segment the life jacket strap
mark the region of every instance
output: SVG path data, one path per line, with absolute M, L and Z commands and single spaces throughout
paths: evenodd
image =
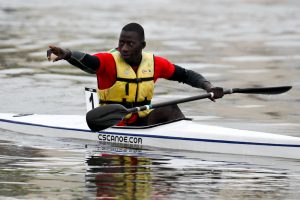
M 117 81 L 119 81 L 131 83 L 138 83 L 146 81 L 150 81 L 154 80 L 154 77 L 140 78 L 129 79 L 125 78 L 121 78 L 117 77 Z
M 101 105 L 106 104 L 120 104 L 127 108 L 140 107 L 140 106 L 149 105 L 151 104 L 151 101 L 149 100 L 145 100 L 141 102 L 126 102 L 125 98 L 124 100 L 123 98 L 123 102 L 111 101 L 104 101 L 100 100 L 100 103 Z

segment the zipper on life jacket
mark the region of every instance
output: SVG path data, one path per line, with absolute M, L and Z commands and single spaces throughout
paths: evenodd
M 137 86 L 135 98 L 135 102 L 137 102 L 138 94 L 139 89 L 139 85 L 140 85 L 138 81 L 137 80 L 137 84 L 136 82 Z

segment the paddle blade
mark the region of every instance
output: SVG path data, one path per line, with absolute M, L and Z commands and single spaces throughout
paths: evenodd
M 258 94 L 273 95 L 280 94 L 288 91 L 293 87 L 291 86 L 281 86 L 277 87 L 272 87 L 254 88 L 234 88 L 232 89 L 232 93 L 239 93 L 254 94 Z
M 86 120 L 87 124 L 91 130 L 95 132 L 100 131 L 115 125 L 119 123 L 128 113 L 127 109 L 123 106 L 119 104 L 108 104 L 110 105 L 106 105 L 98 107 L 90 111 L 86 114 Z

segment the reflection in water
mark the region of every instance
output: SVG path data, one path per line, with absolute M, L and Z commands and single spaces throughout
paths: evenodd
M 101 156 L 92 158 L 93 162 L 89 162 L 89 165 L 96 165 L 97 167 L 90 168 L 88 171 L 89 175 L 87 175 L 87 181 L 96 185 L 97 189 L 97 197 L 120 197 L 123 199 L 144 199 L 145 197 L 149 197 L 151 188 L 151 177 L 149 165 L 150 165 L 150 160 L 146 158 L 138 157 L 126 156 L 122 155 L 120 156 L 116 155 L 102 154 Z
M 151 159 L 146 157 L 140 156 L 124 155 L 111 152 L 99 151 L 90 156 L 87 160 L 88 167 L 86 177 L 87 186 L 91 191 L 96 190 L 96 197 L 113 197 L 123 199 L 148 199 L 151 195 L 152 186 L 151 173 L 151 167 L 153 164 Z M 120 147 L 119 149 L 117 146 L 117 152 L 121 151 L 129 153 L 139 152 L 139 150 L 132 149 L 128 152 L 129 149 L 124 148 Z M 114 149 L 116 150 L 116 146 Z
M 89 192 L 95 193 L 96 197 L 118 199 L 193 199 L 198 198 L 227 199 L 278 199 L 287 198 L 292 199 L 298 195 L 291 194 L 289 190 L 295 187 L 289 184 L 296 178 L 299 182 L 299 177 L 284 169 L 275 169 L 264 166 L 250 164 L 242 162 L 214 161 L 209 161 L 201 159 L 191 159 L 187 157 L 171 156 L 156 154 L 149 150 L 138 150 L 112 146 L 100 143 L 97 147 L 91 148 L 91 152 L 86 160 L 88 168 L 86 174 L 86 184 Z

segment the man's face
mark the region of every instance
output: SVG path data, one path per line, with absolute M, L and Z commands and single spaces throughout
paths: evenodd
M 140 62 L 141 58 L 142 50 L 145 46 L 145 43 L 136 32 L 132 31 L 122 31 L 120 35 L 118 47 L 122 57 L 128 64 L 135 64 L 139 62 Z

